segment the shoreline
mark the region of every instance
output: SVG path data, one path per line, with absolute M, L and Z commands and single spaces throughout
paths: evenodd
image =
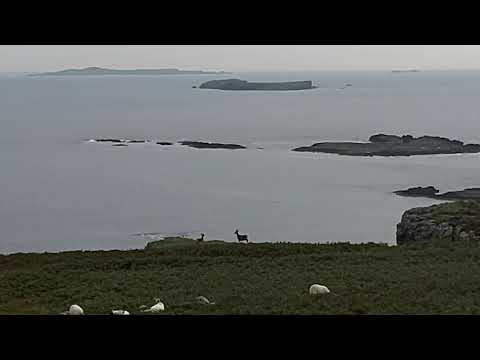
M 37 251 L 20 251 L 4 253 L 0 252 L 0 257 L 22 255 L 58 255 L 74 253 L 106 253 L 110 252 L 114 253 L 119 252 L 124 253 L 142 251 L 150 251 L 165 248 L 175 248 L 195 246 L 197 242 L 196 239 L 180 237 L 167 237 L 163 240 L 154 240 L 145 243 L 144 247 L 128 248 L 89 249 L 70 249 L 46 251 L 39 250 Z M 326 246 L 349 245 L 353 246 L 374 245 L 393 247 L 399 246 L 395 243 L 381 242 L 352 242 L 346 241 L 324 242 L 302 242 L 278 241 L 267 241 L 257 242 L 251 241 L 247 244 L 241 243 L 235 240 L 228 241 L 217 239 L 206 240 L 198 246 L 206 246 L 222 244 L 226 246 L 254 246 L 258 245 L 265 246 L 271 246 L 288 244 L 302 246 Z M 180 239 L 179 244 L 174 244 L 168 243 L 170 239 Z M 160 246 L 151 246 L 155 244 Z

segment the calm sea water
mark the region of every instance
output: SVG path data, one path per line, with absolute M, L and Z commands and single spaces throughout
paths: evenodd
M 224 76 L 104 77 L 28 77 L 17 75 L 0 75 L 0 253 L 83 249 L 142 248 L 148 240 L 164 235 L 184 234 L 195 236 L 204 231 L 209 239 L 235 240 L 234 229 L 248 233 L 253 241 L 331 242 L 348 241 L 353 243 L 373 241 L 395 244 L 396 225 L 406 209 L 434 204 L 434 200 L 396 197 L 391 191 L 419 185 L 433 185 L 444 191 L 480 186 L 480 154 L 442 155 L 387 158 L 367 158 L 290 152 L 291 148 L 325 140 L 363 141 L 375 133 L 447 136 L 467 142 L 480 142 L 480 72 L 431 72 L 394 74 L 387 72 L 247 73 Z M 224 77 L 234 77 L 257 81 L 313 80 L 319 89 L 293 92 L 226 92 L 191 88 L 205 81 Z M 230 142 L 248 145 L 248 150 L 199 150 L 179 146 L 165 147 L 152 144 L 136 144 L 123 148 L 83 140 L 100 137 L 144 138 L 168 141 L 189 140 Z M 346 83 L 353 87 L 337 90 Z

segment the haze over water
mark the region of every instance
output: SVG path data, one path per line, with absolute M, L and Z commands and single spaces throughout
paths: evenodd
M 332 242 L 347 241 L 354 243 L 371 241 L 395 244 L 396 225 L 405 209 L 439 203 L 429 199 L 398 197 L 390 192 L 413 186 L 433 185 L 444 191 L 480 186 L 480 154 L 442 155 L 385 158 L 348 157 L 329 154 L 296 153 L 289 151 L 294 147 L 327 140 L 366 141 L 370 135 L 381 133 L 443 136 L 469 142 L 480 143 L 480 86 L 480 72 L 466 71 L 405 73 L 393 74 L 387 71 L 370 72 L 241 73 L 224 75 L 176 76 L 40 77 L 0 76 L 0 190 L 0 253 L 86 249 L 115 249 L 142 248 L 150 238 L 133 234 L 152 233 L 156 236 L 182 234 L 196 236 L 203 231 L 209 239 L 235 240 L 234 230 L 249 234 L 252 241 Z M 313 80 L 318 89 L 290 92 L 231 92 L 191 88 L 208 80 L 231 77 L 255 81 Z M 200 150 L 176 145 L 169 147 L 152 144 L 132 144 L 127 147 L 114 147 L 110 144 L 88 143 L 84 140 L 103 137 L 170 141 L 191 140 L 246 144 L 247 150 Z M 354 86 L 338 91 L 347 82 Z

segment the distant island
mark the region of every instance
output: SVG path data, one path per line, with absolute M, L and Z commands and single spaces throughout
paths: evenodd
M 126 70 L 110 69 L 98 67 L 89 67 L 81 69 L 68 69 L 60 71 L 31 74 L 27 76 L 65 76 L 96 75 L 190 75 L 213 74 L 228 74 L 227 72 L 219 71 L 221 72 L 207 71 L 197 71 L 181 70 L 172 68 L 160 69 L 134 69 Z
M 214 80 L 206 82 L 200 85 L 200 88 L 205 89 L 228 90 L 252 90 L 275 91 L 304 90 L 316 88 L 312 85 L 312 81 L 302 81 L 280 82 L 250 82 L 238 79 L 225 79 L 223 80 Z
M 416 72 L 420 72 L 420 70 L 414 69 L 409 69 L 405 70 L 392 70 L 392 73 L 405 73 Z
M 399 136 L 393 135 L 378 134 L 370 137 L 369 143 L 349 142 L 329 142 L 317 143 L 310 146 L 300 147 L 293 149 L 293 151 L 302 152 L 314 152 L 333 153 L 341 155 L 360 156 L 402 156 L 421 155 L 444 154 L 469 153 L 480 153 L 480 144 L 466 144 L 457 140 L 451 140 L 447 138 L 434 136 L 424 136 L 416 138 L 410 135 Z

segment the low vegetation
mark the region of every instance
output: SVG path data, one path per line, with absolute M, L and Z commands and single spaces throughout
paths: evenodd
M 463 229 L 467 231 L 473 231 L 480 234 L 480 201 L 470 200 L 472 201 L 458 201 L 447 203 L 442 203 L 441 206 L 434 206 L 425 208 L 425 212 L 430 211 L 429 217 L 436 223 L 440 223 L 447 222 L 457 226 L 462 226 Z
M 142 304 L 153 306 L 153 297 L 160 297 L 166 308 L 162 315 L 199 314 L 215 315 L 264 314 L 282 315 L 341 314 L 480 314 L 480 246 L 476 243 L 419 244 L 404 246 L 389 246 L 382 244 L 367 244 L 355 245 L 346 243 L 330 244 L 268 243 L 247 244 L 214 242 L 197 243 L 193 240 L 176 238 L 153 243 L 144 250 L 116 251 L 97 251 L 0 255 L 0 314 L 58 314 L 74 303 L 81 305 L 86 314 L 107 314 L 113 309 L 124 309 L 135 315 Z M 308 289 L 313 282 L 328 286 L 332 293 L 313 297 L 309 295 Z M 206 297 L 216 305 L 195 304 L 195 298 L 200 295 Z

